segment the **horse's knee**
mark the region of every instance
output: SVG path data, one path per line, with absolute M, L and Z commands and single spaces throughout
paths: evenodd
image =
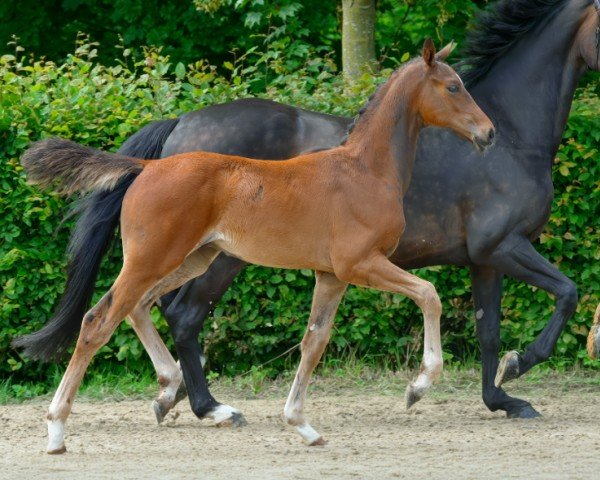
M 442 310 L 442 306 L 441 301 L 434 286 L 431 282 L 425 281 L 419 287 L 417 304 L 423 311 L 431 313 L 431 314 L 440 317 Z
M 301 342 L 301 352 L 307 352 L 324 349 L 328 342 L 330 337 L 330 329 L 320 325 L 313 323 L 308 328 Z
M 185 329 L 185 325 L 178 324 L 172 331 L 174 342 L 177 348 L 182 348 L 189 349 L 190 347 L 198 344 L 197 335 L 192 334 L 189 329 Z
M 568 313 L 573 313 L 576 309 L 578 301 L 578 296 L 577 287 L 575 283 L 568 278 L 561 286 L 558 290 L 556 295 L 558 300 L 561 304 L 562 308 Z

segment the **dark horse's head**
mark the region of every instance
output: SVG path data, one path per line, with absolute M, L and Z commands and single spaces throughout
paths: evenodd
M 495 136 L 495 130 L 491 121 L 475 102 L 466 89 L 462 81 L 455 71 L 444 62 L 454 46 L 449 44 L 436 54 L 433 42 L 429 39 L 424 42 L 422 57 L 426 66 L 425 80 L 418 99 L 418 111 L 426 125 L 430 125 L 452 129 L 459 135 L 472 142 L 479 150 L 483 150 L 492 144 Z

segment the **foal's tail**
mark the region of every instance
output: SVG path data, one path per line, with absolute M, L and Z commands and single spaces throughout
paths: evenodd
M 51 138 L 33 143 L 22 157 L 21 161 L 30 183 L 38 184 L 44 187 L 51 187 L 59 193 L 69 195 L 78 191 L 86 191 L 97 190 L 102 191 L 113 190 L 118 182 L 125 176 L 129 174 L 138 175 L 143 168 L 142 163 L 138 160 L 117 154 L 109 153 L 81 145 L 70 141 L 57 138 Z
M 123 144 L 117 155 L 102 152 L 61 140 L 47 140 L 35 143 L 25 154 L 22 160 L 30 181 L 44 185 L 58 185 L 59 191 L 66 192 L 81 190 L 97 189 L 82 200 L 71 214 L 79 217 L 68 246 L 67 280 L 64 293 L 50 321 L 39 331 L 14 339 L 12 345 L 16 348 L 22 348 L 24 354 L 35 359 L 47 361 L 60 359 L 72 342 L 80 328 L 82 319 L 90 305 L 101 260 L 115 238 L 123 199 L 126 192 L 143 167 L 133 159 L 147 159 L 160 158 L 164 143 L 180 119 L 171 119 L 149 124 L 131 137 Z

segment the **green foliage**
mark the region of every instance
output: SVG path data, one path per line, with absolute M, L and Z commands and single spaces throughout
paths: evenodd
M 7 55 L 0 57 L 0 261 L 0 376 L 10 378 L 10 390 L 22 396 L 40 393 L 38 387 L 25 387 L 23 382 L 53 383 L 61 368 L 33 363 L 10 349 L 9 342 L 16 335 L 37 330 L 50 316 L 64 285 L 64 253 L 71 224 L 58 226 L 73 199 L 65 200 L 27 185 L 18 159 L 30 141 L 50 135 L 60 135 L 88 145 L 113 150 L 148 121 L 181 114 L 208 105 L 254 94 L 324 112 L 348 115 L 356 111 L 389 70 L 376 77 L 366 76 L 351 86 L 345 84 L 331 58 L 315 56 L 290 64 L 284 56 L 251 52 L 225 65 L 226 78 L 206 62 L 173 64 L 157 50 L 146 50 L 140 59 L 127 50 L 116 66 L 104 66 L 94 62 L 95 45 L 83 44 L 62 64 L 40 61 L 32 63 Z M 584 357 L 582 348 L 600 291 L 598 208 L 599 181 L 598 146 L 600 137 L 598 84 L 591 82 L 577 97 L 555 166 L 556 196 L 552 219 L 543 234 L 538 249 L 579 285 L 581 299 L 577 313 L 558 343 L 557 353 L 562 361 L 573 362 Z M 284 271 L 250 266 L 239 276 L 216 309 L 203 334 L 212 370 L 227 374 L 245 372 L 284 353 L 301 340 L 309 310 L 313 276 L 311 271 Z M 403 297 L 351 287 L 342 303 L 328 353 L 331 358 L 368 357 L 389 366 L 413 365 L 420 356 L 423 321 L 417 308 Z M 465 269 L 436 267 L 416 272 L 435 283 L 443 299 L 444 315 L 442 324 L 446 359 L 454 362 L 477 357 L 468 274 Z M 507 348 L 519 348 L 529 343 L 546 323 L 553 308 L 552 300 L 543 292 L 515 282 L 507 282 L 503 308 L 503 340 Z M 124 368 L 146 374 L 151 366 L 130 327 L 123 325 L 95 359 L 92 370 L 117 372 Z M 121 264 L 118 246 L 104 261 L 98 286 L 98 295 L 109 287 Z M 298 355 L 293 352 L 271 362 L 253 379 L 279 371 Z M 172 346 L 165 321 L 154 311 L 156 325 L 168 345 Z
M 164 51 L 177 63 L 191 63 L 201 57 L 216 65 L 236 58 L 237 52 L 245 52 L 252 48 L 264 49 L 272 42 L 284 42 L 297 54 L 306 55 L 311 46 L 331 45 L 331 38 L 337 38 L 336 2 L 280 0 L 266 2 L 261 0 L 182 0 L 22 0 L 18 2 L 0 2 L 0 54 L 13 52 L 6 44 L 16 35 L 27 50 L 56 62 L 62 62 L 72 50 L 79 31 L 84 32 L 102 45 L 100 60 L 106 64 L 114 63 L 120 48 L 139 49 L 144 45 L 164 46 Z
M 415 51 L 415 47 L 420 47 L 425 37 L 429 36 L 435 40 L 436 44 L 453 40 L 460 44 L 464 36 L 469 22 L 478 9 L 484 7 L 487 1 L 458 0 L 406 0 L 402 1 L 390 0 L 380 0 L 377 7 L 378 11 L 376 30 L 376 41 L 379 48 L 379 56 L 384 65 L 395 64 L 401 59 L 405 62 L 407 53 Z
M 103 64 L 113 63 L 121 48 L 138 49 L 145 45 L 164 46 L 164 53 L 170 56 L 174 63 L 190 63 L 201 57 L 220 67 L 225 61 L 232 62 L 239 53 L 255 48 L 265 51 L 285 51 L 287 59 L 292 62 L 308 58 L 313 49 L 329 54 L 339 68 L 341 64 L 341 2 L 315 0 L 55 0 L 21 0 L 17 2 L 0 2 L 0 54 L 12 52 L 12 47 L 5 47 L 15 34 L 28 52 L 61 63 L 72 50 L 78 32 L 84 32 L 101 44 L 100 59 Z M 377 2 L 376 51 L 384 66 L 393 66 L 402 56 L 420 46 L 425 36 L 431 36 L 438 41 L 461 40 L 468 21 L 476 10 L 486 4 L 486 0 L 381 0 Z

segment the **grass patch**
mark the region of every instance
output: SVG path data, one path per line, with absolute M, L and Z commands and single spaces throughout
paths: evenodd
M 329 359 L 320 365 L 313 377 L 310 389 L 311 394 L 328 395 L 389 395 L 403 397 L 407 383 L 416 377 L 417 370 L 404 369 L 399 371 L 383 367 L 367 359 L 350 358 L 344 361 Z M 521 378 L 507 384 L 507 392 L 520 396 L 540 392 L 567 392 L 575 389 L 583 393 L 600 393 L 600 374 L 597 369 L 579 367 L 553 369 L 551 365 L 543 365 L 534 368 Z M 216 398 L 234 398 L 253 399 L 286 397 L 295 374 L 295 368 L 288 369 L 274 378 L 267 368 L 255 367 L 241 375 L 230 377 L 221 376 L 213 372 L 208 374 L 211 391 Z M 100 371 L 86 378 L 78 394 L 79 398 L 85 401 L 120 401 L 128 399 L 152 399 L 157 395 L 158 389 L 154 372 L 148 371 L 141 373 L 127 371 L 119 373 Z M 430 392 L 431 398 L 442 401 L 447 398 L 479 394 L 481 390 L 481 371 L 478 363 L 470 366 L 451 365 L 446 367 L 441 378 Z M 0 382 L 0 404 L 18 403 L 29 400 L 40 401 L 49 401 L 60 381 L 63 372 L 58 369 L 48 384 L 15 384 L 9 379 Z
M 78 393 L 78 398 L 85 400 L 95 400 L 118 401 L 126 399 L 151 398 L 157 391 L 157 382 L 153 372 L 145 372 L 141 374 L 129 371 L 118 373 L 101 371 L 93 374 L 85 379 Z M 58 370 L 46 383 L 16 383 L 9 379 L 0 381 L 0 404 L 18 403 L 29 400 L 50 400 L 60 382 L 63 372 Z

